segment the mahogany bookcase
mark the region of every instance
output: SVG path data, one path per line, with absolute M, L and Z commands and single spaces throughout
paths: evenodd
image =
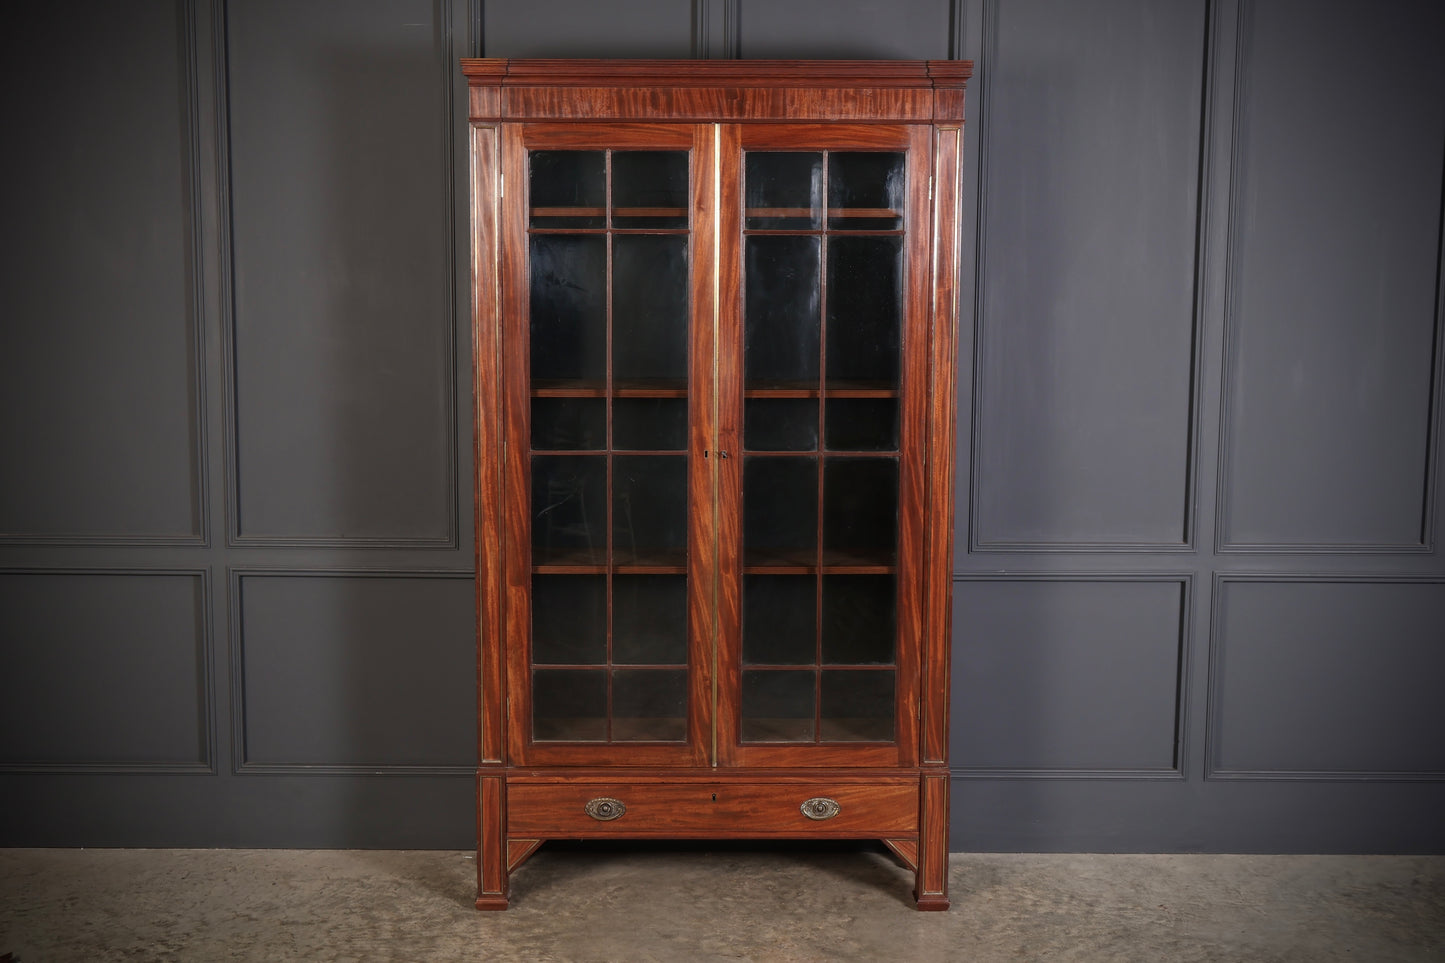
M 947 756 L 961 142 L 967 61 L 624 61 L 464 59 L 469 92 L 479 638 L 478 908 L 506 909 L 510 874 L 548 838 L 879 839 L 915 873 L 919 909 L 946 910 L 949 783 Z

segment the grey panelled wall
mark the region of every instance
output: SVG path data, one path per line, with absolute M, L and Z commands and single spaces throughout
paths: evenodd
M 471 846 L 474 728 L 465 139 L 458 56 L 972 58 L 966 165 L 952 741 L 955 850 L 1445 851 L 1445 571 L 1440 528 L 1442 183 L 1445 179 L 1445 6 L 1428 0 L 282 0 L 71 1 L 12 10 L 0 40 L 9 144 L 3 158 L 0 289 L 0 845 Z

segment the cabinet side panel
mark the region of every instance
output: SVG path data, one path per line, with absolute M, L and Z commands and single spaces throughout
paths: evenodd
M 952 536 L 953 532 L 956 368 L 959 231 L 958 219 L 961 127 L 938 128 L 934 172 L 933 318 L 929 424 L 925 582 L 925 605 L 922 651 L 922 758 L 925 764 L 946 762 L 949 724 Z
M 478 731 L 479 762 L 500 763 L 503 749 L 502 602 L 504 567 L 501 518 L 502 508 L 501 463 L 502 459 L 500 349 L 499 211 L 497 201 L 499 165 L 498 129 L 488 124 L 471 127 L 471 219 L 473 316 L 474 430 L 476 477 L 475 497 L 478 625 Z

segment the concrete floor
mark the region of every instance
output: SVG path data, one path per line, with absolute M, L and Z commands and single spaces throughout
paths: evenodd
M 907 899 L 912 877 L 878 846 L 714 848 L 688 844 L 624 848 L 549 844 L 514 876 L 512 910 L 480 914 L 473 908 L 474 866 L 470 854 L 451 852 L 132 850 L 0 850 L 0 961 L 9 953 L 19 963 L 116 960 L 325 960 L 652 961 L 762 960 L 1335 961 L 1445 961 L 1445 857 L 954 855 L 950 913 L 917 913 Z

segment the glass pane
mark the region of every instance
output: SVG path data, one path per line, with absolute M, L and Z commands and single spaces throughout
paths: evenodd
M 687 663 L 688 612 L 687 607 L 687 577 L 679 575 L 614 575 L 613 580 L 613 660 L 614 664 L 683 665 Z
M 688 374 L 688 238 L 684 235 L 621 235 L 613 237 L 613 369 L 615 386 L 626 387 L 628 382 L 643 381 L 650 383 L 666 382 L 683 388 Z
M 822 179 L 822 153 L 749 152 L 746 156 L 745 177 L 746 209 L 746 228 L 751 229 L 817 229 L 820 225 L 820 207 Z
M 743 670 L 741 687 L 741 737 L 743 742 L 812 742 L 814 734 L 815 698 L 815 673 L 811 670 Z
M 747 399 L 744 403 L 744 446 L 747 451 L 805 451 L 816 450 L 818 433 L 818 402 L 814 399 Z
M 748 456 L 744 462 L 744 565 L 781 564 L 816 565 L 818 489 L 816 457 Z
M 829 230 L 901 230 L 906 178 L 905 154 L 888 152 L 833 152 L 828 156 Z
M 896 458 L 877 457 L 873 458 L 829 458 L 824 467 L 824 503 L 823 532 L 825 559 L 832 564 L 889 564 L 896 558 L 898 491 L 898 466 Z
M 604 153 L 600 151 L 535 151 L 530 154 L 530 186 L 531 226 L 538 228 L 605 228 L 605 166 Z
M 894 740 L 895 718 L 895 673 L 891 670 L 876 670 L 836 671 L 823 670 L 821 681 L 821 741 L 868 741 L 885 742 Z
M 606 417 L 605 400 L 598 398 L 534 398 L 531 403 L 531 445 L 535 450 L 599 450 L 606 448 Z
M 896 388 L 899 383 L 902 289 L 902 236 L 837 236 L 830 238 L 828 253 L 828 302 L 827 379 L 829 387 L 860 385 Z
M 743 663 L 750 665 L 816 665 L 817 584 L 815 575 L 745 575 L 743 598 Z
M 684 151 L 614 151 L 612 157 L 612 184 L 613 226 L 618 228 L 679 229 L 688 227 L 688 153 Z
M 606 670 L 536 669 L 533 678 L 533 738 L 537 741 L 606 741 Z
M 606 538 L 606 456 L 569 456 L 537 455 L 532 458 L 532 526 L 533 564 L 603 564 L 605 560 Z
M 534 389 L 559 380 L 588 379 L 602 385 L 606 369 L 606 239 L 602 236 L 533 235 L 530 241 L 531 262 L 530 301 L 531 375 Z
M 764 235 L 745 238 L 745 376 L 748 387 L 779 385 L 818 386 L 820 347 L 820 239 L 815 236 Z
M 682 565 L 686 560 L 687 534 L 687 501 L 686 456 L 614 456 L 613 495 L 614 562 L 619 565 L 637 564 Z
M 533 633 L 531 661 L 535 664 L 572 665 L 601 664 L 606 663 L 606 580 L 604 576 L 576 575 L 535 575 L 533 579 L 532 610 Z
M 896 629 L 896 604 L 895 577 L 891 575 L 824 575 L 822 605 L 822 653 L 825 664 L 891 664 L 894 660 Z
M 629 398 L 614 400 L 613 405 L 613 448 L 620 450 L 684 451 L 687 447 L 688 403 L 686 399 Z
M 898 449 L 898 401 L 891 398 L 829 398 L 826 403 L 826 447 L 831 450 L 877 451 L 889 451 Z
M 613 708 L 612 741 L 681 741 L 686 739 L 687 687 L 687 672 L 683 670 L 614 670 L 613 675 Z

